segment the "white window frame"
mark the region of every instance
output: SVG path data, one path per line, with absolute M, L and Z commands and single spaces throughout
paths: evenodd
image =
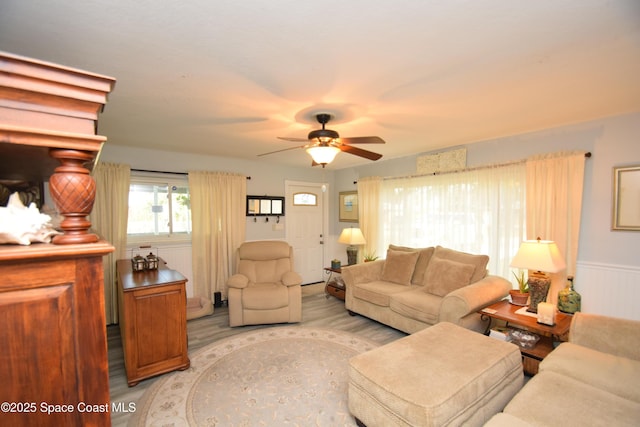
M 167 185 L 170 191 L 172 186 L 188 187 L 188 179 L 187 175 L 180 175 L 144 172 L 131 172 L 130 185 L 135 184 L 148 184 Z M 154 235 L 150 234 L 141 234 L 135 235 L 131 234 L 127 234 L 127 245 L 162 244 L 191 242 L 191 233 L 178 232 L 180 233 L 174 233 Z M 170 215 L 172 218 L 172 206 L 169 202 Z

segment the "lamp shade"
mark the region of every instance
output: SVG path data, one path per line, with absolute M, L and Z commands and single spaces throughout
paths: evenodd
M 344 228 L 337 242 L 350 245 L 362 245 L 367 243 L 363 235 L 361 230 L 358 228 L 349 227 L 351 228 Z
M 521 245 L 517 253 L 511 262 L 510 266 L 512 267 L 530 270 L 535 270 L 550 273 L 560 272 L 566 268 L 565 262 L 555 242 L 537 239 L 524 241 Z
M 318 146 L 313 146 L 306 149 L 307 153 L 311 156 L 314 162 L 322 165 L 331 163 L 334 159 L 337 153 L 341 151 L 340 149 L 334 146 L 328 145 L 322 145 Z

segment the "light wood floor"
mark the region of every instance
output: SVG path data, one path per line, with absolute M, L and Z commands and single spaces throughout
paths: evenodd
M 390 342 L 406 335 L 401 332 L 361 316 L 350 316 L 344 308 L 344 302 L 332 297 L 326 297 L 324 293 L 324 284 L 303 286 L 303 296 L 302 309 L 303 319 L 299 326 L 308 327 L 334 328 L 354 333 L 382 344 Z M 125 408 L 131 403 L 137 403 L 146 390 L 161 376 L 142 381 L 134 387 L 128 387 L 125 374 L 123 356 L 118 325 L 112 325 L 107 328 L 111 402 L 123 403 Z M 213 315 L 187 321 L 189 354 L 217 340 L 230 336 L 259 328 L 279 326 L 277 325 L 249 326 L 230 328 L 228 322 L 228 307 L 217 307 Z M 112 426 L 125 426 L 132 413 L 112 413 Z

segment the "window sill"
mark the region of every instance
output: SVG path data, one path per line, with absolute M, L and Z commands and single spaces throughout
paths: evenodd
M 191 234 L 186 235 L 162 236 L 148 236 L 150 235 L 142 236 L 127 236 L 127 246 L 142 246 L 146 245 L 157 246 L 161 246 L 185 244 L 191 244 Z

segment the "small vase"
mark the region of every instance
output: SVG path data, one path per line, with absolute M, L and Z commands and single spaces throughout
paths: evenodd
M 568 276 L 567 281 L 567 285 L 558 294 L 558 309 L 564 313 L 573 314 L 581 310 L 581 296 L 578 292 L 574 290 L 573 280 L 573 276 Z

